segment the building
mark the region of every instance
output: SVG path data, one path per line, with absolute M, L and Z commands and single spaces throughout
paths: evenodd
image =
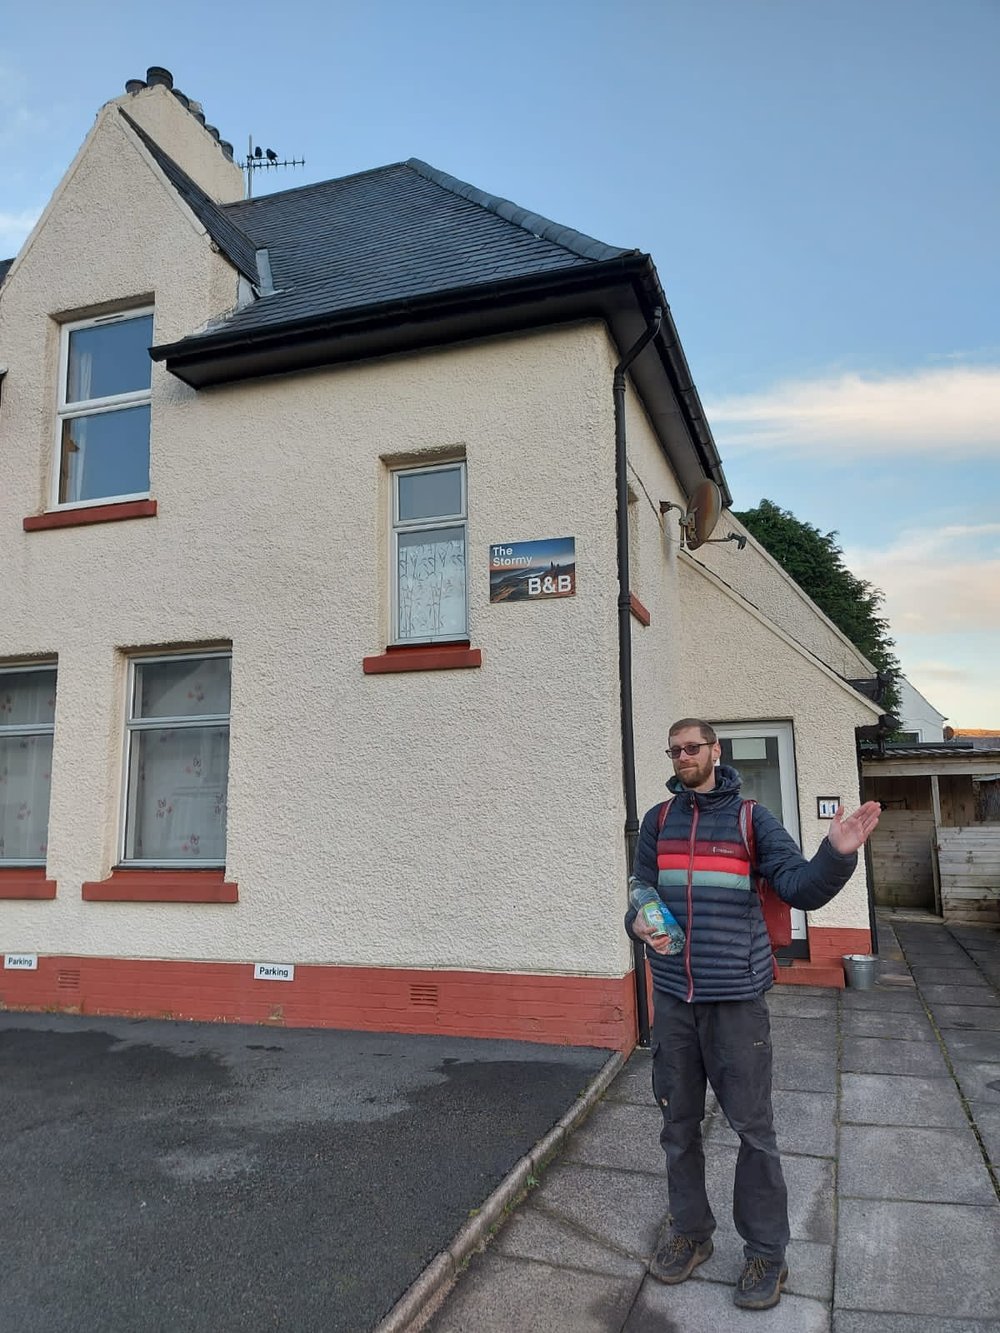
M 15 1007 L 516 1037 L 627 1048 L 636 1040 L 637 988 L 625 933 L 626 828 L 664 789 L 666 724 L 681 712 L 716 720 L 730 755 L 811 853 L 837 799 L 858 800 L 855 728 L 877 723 L 879 707 L 847 683 L 875 672 L 751 538 L 688 549 L 677 517 L 706 480 L 730 503 L 721 463 L 650 256 L 603 244 L 412 161 L 247 201 L 233 153 L 159 68 L 106 105 L 0 287 L 0 554 L 0 751 L 5 757 L 0 802 L 0 1003 Z M 868 893 L 863 866 L 842 894 L 799 931 L 787 980 L 842 981 L 839 954 L 869 947 Z M 716 532 L 746 536 L 727 512 Z
M 897 714 L 901 722 L 896 734 L 898 740 L 910 743 L 939 742 L 944 739 L 944 725 L 946 720 L 905 677 L 898 677 L 899 702 Z

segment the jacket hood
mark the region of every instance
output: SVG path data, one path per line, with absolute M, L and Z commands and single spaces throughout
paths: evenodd
M 694 793 L 684 785 L 676 775 L 672 776 L 666 784 L 668 790 L 675 796 L 689 796 L 693 802 L 697 799 L 698 805 L 715 804 L 739 795 L 742 780 L 738 770 L 726 765 L 720 765 L 715 768 L 716 785 L 712 790 L 702 793 Z

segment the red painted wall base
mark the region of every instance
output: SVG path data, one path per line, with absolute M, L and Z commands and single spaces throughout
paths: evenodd
M 595 1046 L 628 1052 L 636 1044 L 633 977 L 609 978 L 296 965 L 293 981 L 256 981 L 252 964 L 39 956 L 37 971 L 0 970 L 0 1008 L 220 1022 L 265 1023 L 293 1027 L 320 1027 L 516 1039 L 563 1045 Z
M 808 935 L 810 954 L 809 959 L 797 959 L 788 967 L 778 968 L 777 984 L 820 986 L 844 988 L 845 980 L 842 959 L 844 955 L 856 953 L 868 954 L 871 949 L 871 935 L 869 929 L 821 927 L 810 927 Z

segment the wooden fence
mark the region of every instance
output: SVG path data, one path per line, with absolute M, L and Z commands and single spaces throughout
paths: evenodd
M 1000 924 L 1000 824 L 938 829 L 938 855 L 943 913 L 947 921 L 980 924 Z

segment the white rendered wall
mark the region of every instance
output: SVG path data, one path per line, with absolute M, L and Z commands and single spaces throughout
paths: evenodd
M 708 652 L 693 650 L 684 658 L 685 694 L 691 705 L 689 713 L 717 722 L 791 720 L 793 725 L 802 852 L 811 857 L 829 828 L 829 821 L 817 819 L 817 797 L 840 797 L 849 812 L 860 804 L 854 728 L 874 723 L 879 709 L 847 690 L 701 572 L 691 561 L 682 561 L 681 582 L 686 643 L 707 645 Z M 811 925 L 863 929 L 869 925 L 864 858 L 859 858 L 858 868 L 848 884 L 828 906 L 808 915 Z
M 96 133 L 0 298 L 0 343 L 9 369 L 0 434 L 8 480 L 0 500 L 0 661 L 59 655 L 48 869 L 59 885 L 54 903 L 0 903 L 3 948 L 47 953 L 207 959 L 276 958 L 289 961 L 622 975 L 629 955 L 619 920 L 621 803 L 616 658 L 613 426 L 605 331 L 597 325 L 196 393 L 153 367 L 152 493 L 160 509 L 155 519 L 25 534 L 20 520 L 44 507 L 53 445 L 57 327 L 47 314 L 153 294 L 158 343 L 179 337 L 234 301 L 235 277 L 113 119 Z M 233 698 L 227 874 L 241 885 L 236 906 L 83 903 L 80 884 L 107 876 L 117 857 L 126 649 L 233 643 Z M 443 449 L 468 459 L 471 634 L 485 661 L 480 670 L 364 676 L 361 661 L 387 642 L 387 457 L 434 457 Z M 490 543 L 554 536 L 577 538 L 578 596 L 536 604 L 488 604 L 488 550 Z
M 739 553 L 734 543 L 707 543 L 692 553 L 692 557 L 723 579 L 750 603 L 783 628 L 788 635 L 846 679 L 859 679 L 875 675 L 875 668 L 832 622 L 731 513 L 725 511 L 713 536 L 721 537 L 731 530 L 747 537 L 746 547 Z
M 941 741 L 943 737 L 943 727 L 946 717 L 938 712 L 911 684 L 905 677 L 900 677 L 898 681 L 900 700 L 898 715 L 901 720 L 900 730 L 906 732 L 917 732 L 917 741 L 924 742 Z

